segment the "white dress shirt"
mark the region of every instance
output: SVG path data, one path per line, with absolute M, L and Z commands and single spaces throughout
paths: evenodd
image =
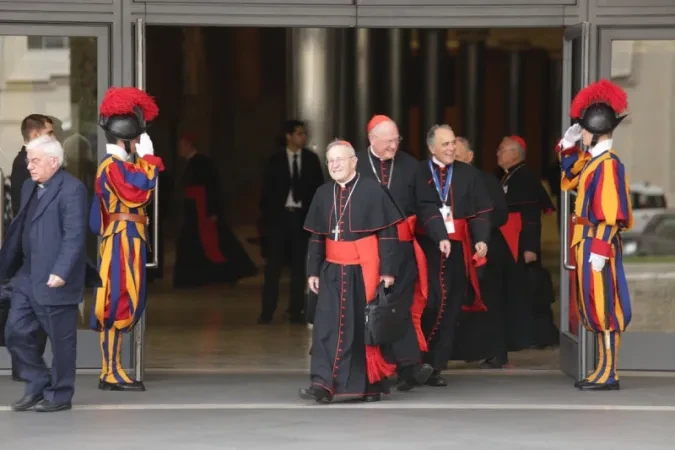
M 297 155 L 297 159 L 298 177 L 302 176 L 301 175 L 301 165 L 302 167 L 301 158 L 301 149 L 294 153 L 290 149 L 286 148 L 286 152 L 287 156 L 289 171 L 292 180 L 293 172 L 293 166 L 294 156 Z M 302 208 L 302 202 L 294 202 L 292 194 L 292 186 L 289 190 L 285 206 L 288 208 Z

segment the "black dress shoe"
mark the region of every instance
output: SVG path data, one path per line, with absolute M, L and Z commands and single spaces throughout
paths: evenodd
M 371 394 L 363 396 L 362 400 L 365 402 L 376 402 L 381 401 L 382 397 L 382 394 L 380 393 L 376 393 L 378 394 Z
M 18 382 L 26 382 L 26 380 L 20 377 L 18 374 L 12 373 L 12 380 Z
M 582 386 L 589 383 L 589 380 L 587 379 L 583 379 L 578 381 L 577 380 L 574 384 L 574 387 L 577 388 L 581 388 L 581 386 Z
M 404 380 L 397 386 L 397 390 L 402 391 L 411 391 L 414 387 L 423 386 L 433 374 L 434 370 L 432 366 L 428 364 L 421 364 L 414 368 L 410 377 Z
M 26 395 L 16 402 L 11 405 L 12 410 L 17 411 L 26 411 L 31 409 L 43 400 L 43 396 L 40 394 L 35 395 Z
M 71 402 L 61 403 L 52 402 L 52 401 L 43 400 L 35 406 L 35 412 L 54 412 L 73 409 Z
M 443 387 L 447 386 L 447 382 L 444 378 L 439 375 L 441 374 L 433 373 L 428 379 L 425 384 L 425 385 L 435 387 Z
M 327 390 L 314 386 L 307 388 L 303 388 L 298 391 L 300 398 L 307 400 L 313 400 L 317 402 L 317 403 L 326 404 L 330 403 L 332 400 L 332 396 Z
M 588 382 L 579 386 L 579 389 L 585 391 L 616 391 L 620 390 L 620 385 L 618 381 L 607 383 L 590 383 Z
M 264 325 L 271 324 L 272 322 L 272 318 L 268 318 L 263 316 L 260 316 L 257 321 L 258 324 L 260 325 Z
M 100 381 L 98 387 L 100 390 L 109 391 L 132 391 L 141 392 L 146 390 L 143 382 L 135 381 L 131 383 L 111 383 L 101 380 Z

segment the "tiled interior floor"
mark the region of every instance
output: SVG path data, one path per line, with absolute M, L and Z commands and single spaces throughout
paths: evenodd
M 308 355 L 311 331 L 304 326 L 291 325 L 286 321 L 285 312 L 288 298 L 281 297 L 274 324 L 264 326 L 256 324 L 259 311 L 262 275 L 244 280 L 235 286 L 222 285 L 190 290 L 172 290 L 171 285 L 172 263 L 174 258 L 172 245 L 168 243 L 165 257 L 166 265 L 163 280 L 153 282 L 149 288 L 149 302 L 147 312 L 146 351 L 146 368 L 207 370 L 208 369 L 298 371 L 307 370 L 309 363 Z M 528 350 L 511 355 L 512 361 L 517 368 L 554 369 L 558 367 L 558 350 Z M 262 268 L 257 247 L 246 240 L 254 232 L 245 228 L 236 230 L 250 254 Z M 476 364 L 456 363 L 451 366 L 458 368 L 464 367 L 475 368 Z M 281 289 L 282 294 L 287 291 L 287 282 L 283 281 Z

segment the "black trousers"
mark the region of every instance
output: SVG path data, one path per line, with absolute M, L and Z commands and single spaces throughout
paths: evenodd
M 264 282 L 263 286 L 261 320 L 271 320 L 277 308 L 279 293 L 279 284 L 282 270 L 285 265 L 290 265 L 291 272 L 289 313 L 293 319 L 304 319 L 305 288 L 307 281 L 307 253 L 310 234 L 303 229 L 305 216 L 299 211 L 286 210 L 268 230 L 266 238 L 266 261 L 264 271 Z
M 37 331 L 37 335 L 36 337 L 37 341 L 37 345 L 39 350 L 40 355 L 44 355 L 46 347 L 47 339 L 47 335 L 45 331 L 41 328 Z M 15 354 L 10 353 L 11 357 L 12 371 L 12 377 L 16 379 L 20 378 L 19 373 L 19 363 L 14 355 Z

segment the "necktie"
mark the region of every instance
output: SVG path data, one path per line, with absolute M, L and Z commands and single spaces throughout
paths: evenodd
M 291 187 L 293 200 L 296 202 L 301 202 L 300 194 L 300 190 L 299 181 L 300 181 L 298 164 L 298 154 L 293 155 L 292 172 L 292 180 Z

